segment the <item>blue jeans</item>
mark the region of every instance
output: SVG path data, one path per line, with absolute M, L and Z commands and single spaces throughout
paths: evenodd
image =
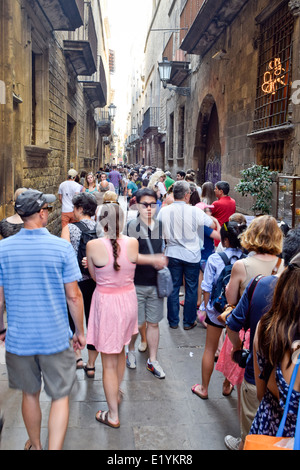
M 198 283 L 200 267 L 200 262 L 196 263 L 191 263 L 175 258 L 170 258 L 169 259 L 168 267 L 171 273 L 173 282 L 173 290 L 167 301 L 167 316 L 170 326 L 175 328 L 179 323 L 179 312 L 180 308 L 179 301 L 179 294 L 180 288 L 183 283 L 183 276 L 185 280 L 185 298 L 183 314 L 183 326 L 186 327 L 192 326 L 196 320 L 197 314 Z

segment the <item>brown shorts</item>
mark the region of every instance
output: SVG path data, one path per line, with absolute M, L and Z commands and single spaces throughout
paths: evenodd
M 63 228 L 70 223 L 75 223 L 76 221 L 76 220 L 74 216 L 74 212 L 66 212 L 61 214 L 61 218 L 62 228 Z
M 45 392 L 54 400 L 62 398 L 69 395 L 76 379 L 76 359 L 72 346 L 70 348 L 60 353 L 49 355 L 20 356 L 6 352 L 6 361 L 9 383 L 10 388 L 22 390 L 24 392 L 31 395 L 35 394 L 41 390 L 43 378 Z

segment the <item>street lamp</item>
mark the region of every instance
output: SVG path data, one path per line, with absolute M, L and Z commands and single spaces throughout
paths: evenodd
M 115 121 L 114 120 L 116 113 L 116 107 L 112 102 L 108 108 L 109 112 L 109 116 L 111 120 L 111 121 Z
M 158 63 L 160 78 L 163 84 L 163 87 L 175 92 L 181 95 L 188 96 L 190 96 L 192 90 L 188 87 L 179 87 L 173 86 L 168 84 L 170 81 L 173 63 L 169 61 L 166 57 L 164 57 L 162 62 Z

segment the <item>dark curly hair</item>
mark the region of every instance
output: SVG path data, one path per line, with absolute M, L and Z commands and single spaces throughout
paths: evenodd
M 94 216 L 97 208 L 97 201 L 94 195 L 90 193 L 82 192 L 84 193 L 77 194 L 73 197 L 72 202 L 74 206 L 74 207 L 83 209 L 83 214 L 92 217 Z

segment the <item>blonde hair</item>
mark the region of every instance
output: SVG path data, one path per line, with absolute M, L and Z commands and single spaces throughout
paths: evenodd
M 165 171 L 160 170 L 158 171 L 156 171 L 151 177 L 147 187 L 150 189 L 154 189 L 155 184 L 158 182 L 160 177 L 164 177 L 166 176 L 164 172 Z
M 103 203 L 112 202 L 116 203 L 118 199 L 118 195 L 113 191 L 107 190 L 109 191 L 106 191 L 103 197 Z
M 278 255 L 282 252 L 283 238 L 283 234 L 277 223 L 276 219 L 273 216 L 265 215 L 256 218 L 252 221 L 246 231 L 241 236 L 241 246 L 250 252 L 253 251 L 259 254 L 265 254 Z

